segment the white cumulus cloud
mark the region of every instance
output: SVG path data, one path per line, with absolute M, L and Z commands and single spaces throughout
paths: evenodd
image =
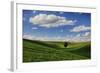
M 72 32 L 76 32 L 87 31 L 91 29 L 91 27 L 89 26 L 79 25 L 81 26 L 77 26 L 70 30 Z
M 92 40 L 91 39 L 91 32 L 87 32 L 83 33 L 76 34 L 76 36 L 72 37 L 76 40 L 74 41 L 85 41 L 83 42 L 88 41 Z
M 46 28 L 55 27 L 67 25 L 75 25 L 73 24 L 77 21 L 75 20 L 69 20 L 64 17 L 55 15 L 53 14 L 39 14 L 37 15 L 32 17 L 31 16 L 29 20 L 31 24 L 32 23 L 34 25 L 38 25 L 42 27 L 48 27 Z

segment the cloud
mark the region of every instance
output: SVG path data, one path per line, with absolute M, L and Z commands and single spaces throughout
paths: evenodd
M 32 27 L 33 30 L 39 29 L 36 27 Z
M 90 32 L 86 32 L 84 35 L 84 36 L 89 37 L 91 36 L 91 33 Z
M 87 31 L 91 29 L 91 27 L 89 26 L 79 25 L 81 26 L 77 26 L 70 30 L 72 32 L 78 32 Z
M 77 35 L 72 38 L 73 39 L 75 40 L 73 41 L 79 41 L 77 42 L 81 41 L 85 41 L 83 42 L 88 41 L 92 40 L 91 39 L 91 32 L 84 32 L 86 33 L 81 33 L 75 34 Z
M 75 20 L 69 20 L 64 17 L 55 15 L 53 14 L 39 14 L 37 15 L 32 17 L 31 16 L 29 20 L 31 24 L 32 23 L 34 25 L 38 25 L 39 26 L 48 28 L 53 27 L 55 27 L 67 25 L 75 25 L 73 24 L 77 21 Z
M 91 36 L 91 32 L 86 32 L 84 33 L 79 33 L 75 36 L 78 37 L 90 37 Z
M 24 39 L 28 39 L 32 40 L 33 38 L 33 36 L 28 34 L 24 34 L 23 37 Z
M 83 33 L 79 33 L 75 36 L 78 37 L 83 37 L 88 38 L 86 37 L 90 38 L 91 36 L 91 32 L 87 32 Z
M 81 37 L 81 34 L 77 34 L 76 37 Z

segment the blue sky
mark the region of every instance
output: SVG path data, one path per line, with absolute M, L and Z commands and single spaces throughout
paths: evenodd
M 22 15 L 23 19 L 23 37 L 27 38 L 36 39 L 34 38 L 38 39 L 41 38 L 45 40 L 45 38 L 48 39 L 57 39 L 62 40 L 60 39 L 65 40 L 63 39 L 70 40 L 79 40 L 80 42 L 80 39 L 87 40 L 91 41 L 90 40 L 91 26 L 91 15 L 90 13 L 74 12 L 70 12 L 54 11 L 47 11 L 31 10 L 23 10 L 23 17 Z

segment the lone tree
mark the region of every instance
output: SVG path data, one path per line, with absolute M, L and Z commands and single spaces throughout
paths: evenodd
M 64 44 L 64 47 L 67 47 L 68 45 L 68 43 L 66 41 Z

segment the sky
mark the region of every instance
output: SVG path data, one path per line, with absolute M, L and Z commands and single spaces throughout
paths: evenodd
M 23 10 L 22 20 L 23 24 L 23 38 L 34 40 L 49 40 L 53 41 L 51 40 L 59 41 L 57 40 L 62 41 L 90 41 L 91 39 L 91 14 L 89 13 L 75 12 L 71 12 L 55 11 L 49 11 L 33 10 Z

